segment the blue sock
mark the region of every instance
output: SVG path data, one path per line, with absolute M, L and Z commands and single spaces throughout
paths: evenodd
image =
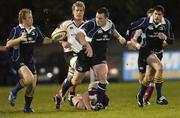
M 25 96 L 24 99 L 25 97 L 25 104 L 24 108 L 30 108 L 30 106 L 32 102 L 33 97 L 29 97 Z
M 142 83 L 141 85 L 141 89 L 139 93 L 139 96 L 143 97 L 144 96 L 145 92 L 148 87 L 143 85 Z
M 158 98 L 160 98 L 162 96 L 161 93 L 162 83 L 156 83 L 155 86 L 156 84 L 157 97 Z
M 62 88 L 62 97 L 66 94 L 67 90 L 72 86 L 72 83 L 71 82 L 68 78 L 63 85 Z
M 18 81 L 15 87 L 16 88 L 13 88 L 12 92 L 15 97 L 19 90 L 21 90 L 23 88 L 19 82 Z

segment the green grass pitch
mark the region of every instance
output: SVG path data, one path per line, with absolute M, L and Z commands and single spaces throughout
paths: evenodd
M 139 86 L 137 82 L 123 83 L 111 83 L 108 87 L 107 91 L 110 98 L 110 103 L 108 109 L 99 111 L 98 112 L 77 110 L 73 107 L 69 105 L 68 101 L 63 102 L 61 110 L 56 110 L 54 104 L 52 97 L 56 92 L 59 86 L 55 84 L 39 85 L 37 86 L 35 94 L 33 103 L 33 107 L 36 112 L 28 114 L 22 112 L 24 101 L 24 89 L 18 93 L 16 105 L 13 107 L 10 106 L 7 99 L 8 98 L 9 90 L 13 87 L 0 87 L 0 118 L 180 118 L 180 81 L 165 81 L 163 91 L 163 93 L 169 101 L 169 105 L 163 106 L 158 105 L 155 103 L 156 97 L 156 92 L 154 92 L 151 101 L 151 105 L 140 108 L 137 105 L 135 98 L 135 96 L 139 89 Z M 87 84 L 79 84 L 77 92 L 84 92 L 87 88 Z

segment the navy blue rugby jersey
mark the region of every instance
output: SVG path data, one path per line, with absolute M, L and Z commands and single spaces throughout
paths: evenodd
M 161 22 L 157 24 L 153 22 L 153 18 L 152 16 L 150 17 L 146 17 L 140 18 L 140 19 L 136 21 L 131 23 L 128 29 L 128 32 L 126 32 L 130 35 L 133 31 L 141 29 L 139 30 L 143 31 L 140 33 L 142 33 L 144 37 L 143 38 L 143 45 L 141 46 L 145 46 L 148 47 L 151 51 L 155 51 L 158 52 L 162 50 L 163 48 L 163 40 L 159 39 L 158 34 L 159 33 L 163 33 L 167 36 L 167 40 L 165 41 L 169 44 L 172 44 L 174 39 L 174 34 L 173 34 L 171 25 L 170 21 L 163 17 Z
M 82 27 L 81 28 L 85 31 L 86 35 L 90 40 L 87 41 L 89 41 L 91 46 L 92 46 L 93 51 L 93 55 L 104 55 L 106 54 L 108 45 L 107 45 L 109 40 L 112 38 L 112 33 L 115 28 L 115 27 L 111 20 L 108 20 L 105 26 L 103 27 L 97 26 L 95 18 L 93 19 L 88 21 L 84 23 Z
M 21 24 L 18 25 L 12 29 L 8 37 L 8 40 L 12 40 L 17 38 L 21 36 L 22 32 L 26 32 L 27 34 L 27 41 L 25 42 L 21 42 L 20 45 L 13 46 L 10 50 L 11 60 L 12 61 L 14 62 L 19 61 L 25 62 L 29 63 L 27 62 L 32 62 L 33 58 L 33 48 L 35 44 L 39 44 L 43 42 L 44 38 L 44 36 L 41 32 L 39 28 L 37 27 L 31 26 L 33 27 L 29 30 L 28 30 Z

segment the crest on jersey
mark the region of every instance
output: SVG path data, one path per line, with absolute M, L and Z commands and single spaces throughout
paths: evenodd
M 153 30 L 154 29 L 152 25 L 149 25 L 148 28 L 149 30 Z
M 32 33 L 31 31 L 31 35 L 35 35 L 35 34 L 34 30 Z
M 159 29 L 161 31 L 165 30 L 164 29 L 163 26 L 160 26 Z

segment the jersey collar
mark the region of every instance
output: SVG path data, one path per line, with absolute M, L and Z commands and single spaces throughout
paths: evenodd
M 165 21 L 164 17 L 162 17 L 162 19 L 160 23 L 157 25 L 166 24 Z M 150 23 L 154 23 L 153 20 L 153 16 L 151 16 L 149 22 Z
M 112 26 L 112 21 L 108 19 L 106 22 L 106 25 L 102 27 L 101 28 L 105 31 L 109 30 Z
M 33 27 L 32 25 L 30 29 L 28 29 L 23 26 L 23 24 L 19 24 L 19 25 L 21 29 L 24 28 L 25 28 L 27 32 L 28 34 L 33 30 L 35 29 L 34 25 Z

